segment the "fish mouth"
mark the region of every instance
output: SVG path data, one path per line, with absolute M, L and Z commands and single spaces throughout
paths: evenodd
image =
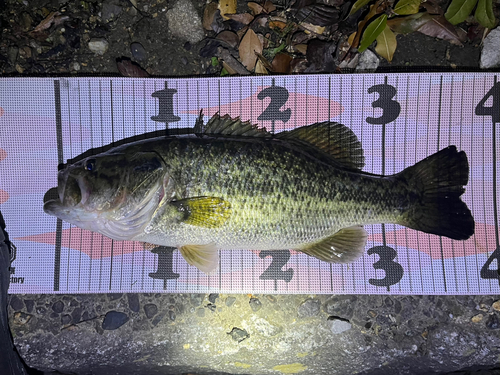
M 73 207 L 77 205 L 84 205 L 87 201 L 89 197 L 90 193 L 81 177 L 76 177 L 68 173 L 64 173 L 64 171 L 61 171 L 58 177 L 58 193 L 60 202 L 63 206 L 68 207 Z

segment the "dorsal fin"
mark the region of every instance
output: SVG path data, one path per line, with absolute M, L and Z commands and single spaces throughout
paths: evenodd
M 340 164 L 348 168 L 361 170 L 364 166 L 364 159 L 362 146 L 354 132 L 344 125 L 339 123 L 326 121 L 327 122 L 316 123 L 311 125 L 300 127 L 290 131 L 278 133 L 276 137 L 280 139 L 292 140 L 304 142 L 321 150 L 331 156 Z
M 232 118 L 227 114 L 221 117 L 219 114 L 215 114 L 207 123 L 206 125 L 203 125 L 203 121 L 199 118 L 195 126 L 195 133 L 199 134 L 210 135 L 240 136 L 251 137 L 271 137 L 272 135 L 263 128 L 259 128 L 248 121 L 242 122 L 240 117 Z

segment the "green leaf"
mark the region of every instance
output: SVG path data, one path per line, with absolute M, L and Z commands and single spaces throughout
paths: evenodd
M 475 18 L 483 27 L 491 29 L 495 27 L 496 21 L 495 17 L 493 13 L 493 0 L 479 0 L 477 8 L 475 12 Z
M 400 15 L 408 15 L 418 13 L 421 1 L 422 0 L 400 0 L 395 6 L 394 8 L 394 12 Z
M 452 24 L 455 25 L 464 21 L 470 15 L 476 4 L 478 0 L 452 0 L 452 1 L 445 14 L 445 18 Z
M 354 4 L 349 14 L 349 16 L 355 13 L 360 9 L 369 3 L 372 0 L 357 0 Z
M 211 65 L 214 67 L 218 66 L 219 64 L 218 58 L 214 56 L 214 57 L 211 58 Z
M 371 22 L 366 28 L 364 32 L 360 43 L 360 47 L 358 49 L 359 52 L 364 52 L 376 39 L 384 30 L 386 26 L 387 22 L 387 14 L 383 14 Z
M 394 33 L 393 33 L 387 24 L 385 28 L 382 32 L 376 39 L 377 43 L 375 50 L 377 53 L 388 61 L 391 62 L 395 51 L 397 46 L 397 41 Z
M 221 71 L 220 75 L 221 77 L 229 75 L 229 73 L 224 67 Z

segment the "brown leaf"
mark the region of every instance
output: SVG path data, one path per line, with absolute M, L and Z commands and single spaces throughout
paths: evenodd
M 213 30 L 211 25 L 214 20 L 215 14 L 218 9 L 218 4 L 214 2 L 207 4 L 204 9 L 203 18 L 202 24 L 204 29 L 209 30 Z
M 276 6 L 269 0 L 266 0 L 263 7 L 265 12 L 268 13 L 270 13 L 276 10 Z
M 221 58 L 224 62 L 232 68 L 232 70 L 236 71 L 237 74 L 242 75 L 249 75 L 250 73 L 237 59 L 232 56 L 228 49 L 220 47 L 219 47 L 217 52 L 217 56 Z
M 235 69 L 225 61 L 222 61 L 222 65 L 224 69 L 228 72 L 229 75 L 234 75 L 238 73 L 236 69 Z
M 387 20 L 387 24 L 391 29 L 393 31 L 400 34 L 407 34 L 416 31 L 425 24 L 431 20 L 433 16 L 425 12 L 402 17 L 398 17 Z
M 233 48 L 236 48 L 239 42 L 239 38 L 237 34 L 231 31 L 223 31 L 217 35 L 216 39 L 226 42 L 227 44 Z
M 290 64 L 290 68 L 292 73 L 303 73 L 307 68 L 307 59 L 303 58 L 296 58 L 292 60 Z
M 252 29 L 248 29 L 245 35 L 242 39 L 239 47 L 239 51 L 240 59 L 245 67 L 249 70 L 253 70 L 255 66 L 257 58 L 256 53 L 262 53 L 263 47 L 261 42 L 259 38 Z
M 33 33 L 41 32 L 42 31 L 51 27 L 54 21 L 55 17 L 60 15 L 61 13 L 57 11 L 53 12 L 51 12 L 48 16 L 37 25 L 33 31 Z
M 119 71 L 123 76 L 128 77 L 150 77 L 149 73 L 139 66 L 137 63 L 133 62 L 129 59 L 125 58 L 122 58 L 117 60 L 117 67 Z
M 219 9 L 221 13 L 221 15 L 225 20 L 230 19 L 226 16 L 229 14 L 236 14 L 237 0 L 219 0 Z
M 455 27 L 442 15 L 434 15 L 431 20 L 426 23 L 419 28 L 418 31 L 426 35 L 446 40 L 453 44 L 460 45 L 461 47 L 463 40 L 463 36 L 460 35 Z
M 243 24 L 246 25 L 250 24 L 252 22 L 254 18 L 251 14 L 247 13 L 242 13 L 240 14 L 228 14 L 226 15 L 228 18 Z
M 272 64 L 273 72 L 278 73 L 285 73 L 285 74 L 290 72 L 290 64 L 292 60 L 291 56 L 285 53 L 278 53 L 274 58 L 272 62 Z
M 255 73 L 260 74 L 268 74 L 268 72 L 263 63 L 259 60 L 258 60 L 256 64 L 255 71 Z
M 275 21 L 270 21 L 269 23 L 269 27 L 273 29 L 278 29 L 283 30 L 287 25 L 288 24 L 282 21 L 277 21 L 277 20 Z
M 293 46 L 294 50 L 297 52 L 305 55 L 307 52 L 307 44 L 298 44 Z
M 258 62 L 259 60 L 267 70 L 272 71 L 272 66 L 269 62 L 262 54 L 258 53 L 256 53 L 258 58 Z
M 268 17 L 266 16 L 261 16 L 257 18 L 256 22 L 259 26 L 264 28 L 267 27 L 268 19 Z
M 252 14 L 255 16 L 262 13 L 264 10 L 264 9 L 260 4 L 253 2 L 248 2 L 247 5 L 250 9 Z
M 420 5 L 426 9 L 429 14 L 444 14 L 444 12 L 442 8 L 435 2 L 432 0 L 428 0 L 426 1 L 422 1 Z

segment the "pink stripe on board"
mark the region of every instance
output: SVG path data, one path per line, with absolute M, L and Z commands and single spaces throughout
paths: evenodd
M 7 152 L 3 149 L 0 148 L 0 161 L 1 161 L 7 157 Z
M 0 189 L 0 204 L 4 203 L 9 199 L 9 195 L 8 192 L 5 191 Z
M 465 241 L 458 241 L 443 237 L 441 241 L 439 236 L 425 233 L 410 229 L 403 229 L 386 233 L 386 241 L 388 245 L 406 247 L 418 250 L 431 256 L 432 259 L 446 259 L 455 258 L 490 252 L 494 250 L 495 242 L 495 226 L 481 223 L 476 223 L 475 228 L 475 235 Z M 373 241 L 382 243 L 383 240 L 381 232 L 368 237 L 368 241 Z M 441 255 L 441 243 L 443 248 Z

